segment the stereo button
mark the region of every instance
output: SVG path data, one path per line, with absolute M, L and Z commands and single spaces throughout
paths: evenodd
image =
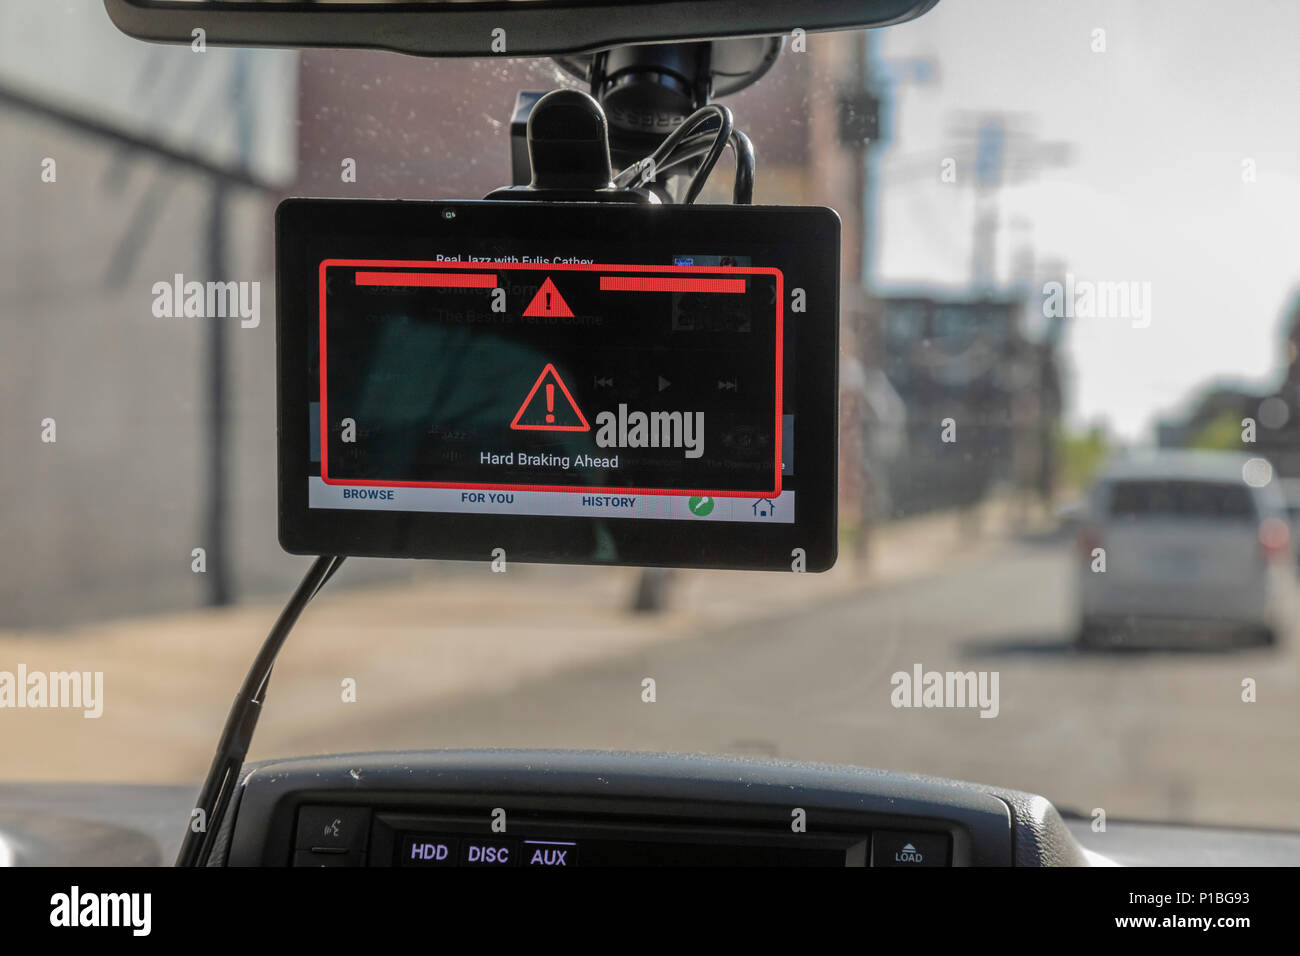
M 462 844 L 461 857 L 462 865 L 471 866 L 512 866 L 517 864 L 517 843 L 513 840 L 466 838 Z
M 877 831 L 873 834 L 872 847 L 872 865 L 878 867 L 942 867 L 950 865 L 949 836 L 945 834 L 908 831 Z
M 358 851 L 364 850 L 370 821 L 370 812 L 369 808 L 347 807 L 319 807 L 305 806 L 299 810 L 296 849 L 331 848 Z

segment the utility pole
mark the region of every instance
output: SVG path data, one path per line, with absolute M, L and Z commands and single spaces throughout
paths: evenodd
M 958 142 L 957 155 L 964 158 L 972 170 L 972 175 L 958 180 L 971 183 L 975 192 L 975 201 L 970 270 L 972 286 L 976 292 L 988 293 L 997 288 L 998 235 L 1001 229 L 1001 195 L 1004 187 L 1029 181 L 1044 169 L 1066 166 L 1071 160 L 1071 143 L 1039 139 L 1032 129 L 1032 118 L 1026 114 L 1001 112 L 993 113 L 959 114 L 950 130 Z
M 213 606 L 229 605 L 234 598 L 229 526 L 230 474 L 229 378 L 229 343 L 228 322 L 209 319 L 205 376 L 207 397 L 206 492 L 202 534 L 209 557 L 206 604 Z M 230 277 L 229 249 L 230 187 L 224 180 L 214 179 L 211 184 L 206 239 L 207 271 L 214 281 L 225 281 Z M 226 92 L 228 109 L 235 118 L 235 138 L 237 149 L 237 169 L 250 168 L 254 149 L 251 105 L 249 101 L 246 63 L 248 51 L 238 50 L 236 68 L 231 72 Z

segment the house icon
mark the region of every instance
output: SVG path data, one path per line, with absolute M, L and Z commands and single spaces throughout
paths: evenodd
M 763 498 L 755 501 L 752 506 L 755 517 L 772 517 L 775 512 L 775 504 L 773 500 L 768 498 Z

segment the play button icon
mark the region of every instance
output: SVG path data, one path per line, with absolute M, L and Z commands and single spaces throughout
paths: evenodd
M 658 390 L 661 392 L 671 386 L 671 382 L 660 375 L 658 378 Z

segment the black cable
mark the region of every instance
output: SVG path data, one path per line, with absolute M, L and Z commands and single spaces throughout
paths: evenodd
M 733 126 L 732 114 L 728 108 L 719 104 L 708 104 L 691 114 L 671 133 L 665 139 L 651 155 L 655 170 L 665 162 L 684 139 L 708 121 L 716 119 L 719 129 L 712 134 L 721 145 L 717 146 L 718 152 L 723 148 Z
M 705 154 L 710 150 L 716 139 L 716 132 L 712 131 L 705 133 L 695 134 L 684 139 L 679 144 L 657 168 L 654 172 L 659 173 Z
M 732 132 L 729 142 L 735 156 L 736 168 L 733 189 L 733 204 L 752 204 L 754 188 L 755 158 L 752 142 L 743 131 L 736 129 Z
M 312 595 L 313 598 L 328 582 L 344 561 L 344 555 L 334 556 L 333 562 L 316 588 Z
M 203 812 L 203 828 L 196 832 L 191 821 L 176 860 L 176 866 L 200 866 L 206 863 L 213 839 L 232 797 L 237 776 L 248 753 L 275 660 L 290 631 L 305 607 L 344 561 L 344 556 L 318 556 L 279 616 L 261 647 L 231 707 L 214 757 L 195 806 Z
M 660 174 L 704 156 L 705 160 L 694 173 L 683 203 L 694 202 L 725 147 L 730 146 L 736 159 L 736 171 L 732 202 L 739 204 L 750 204 L 753 200 L 755 161 L 752 143 L 744 133 L 734 127 L 730 110 L 717 104 L 711 104 L 690 116 L 649 156 L 623 170 L 614 181 L 624 187 L 643 184 L 649 176 L 658 178 Z M 717 127 L 699 133 L 699 127 L 716 121 Z
M 669 158 L 683 141 L 704 122 L 715 119 L 719 124 L 719 130 L 708 135 L 724 140 L 726 135 L 718 136 L 724 126 L 729 136 L 732 123 L 730 110 L 718 104 L 709 104 L 691 114 L 669 134 L 649 156 L 626 168 L 615 177 L 614 184 L 621 187 L 640 185 L 646 181 L 657 176 L 657 171 Z
M 737 129 L 732 132 L 729 143 L 736 158 L 736 172 L 733 190 L 733 204 L 751 204 L 753 200 L 755 161 L 752 144 L 746 134 Z M 659 170 L 664 171 L 691 161 L 709 151 L 709 145 L 714 139 L 710 133 L 686 139 Z
M 738 129 L 733 131 L 731 143 L 736 160 L 735 184 L 733 190 L 733 201 L 738 204 L 752 204 L 753 198 L 756 163 L 754 148 L 748 136 L 742 131 Z
M 720 119 L 715 141 L 691 179 L 683 200 L 684 204 L 693 204 L 701 191 L 722 153 L 726 149 L 734 131 L 734 125 L 730 110 L 725 107 L 721 107 L 723 114 Z

